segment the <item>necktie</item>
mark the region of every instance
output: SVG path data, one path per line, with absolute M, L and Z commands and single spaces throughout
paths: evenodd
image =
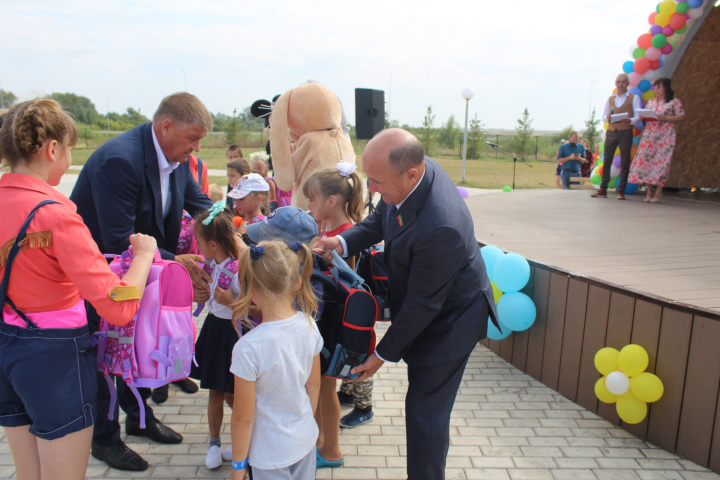
M 396 206 L 391 204 L 391 205 L 388 206 L 388 223 L 390 223 L 394 218 L 397 211 L 398 210 Z

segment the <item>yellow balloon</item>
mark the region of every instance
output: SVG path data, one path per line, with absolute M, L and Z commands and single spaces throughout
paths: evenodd
M 662 382 L 656 375 L 646 372 L 645 372 L 630 378 L 630 390 L 637 399 L 646 402 L 654 402 L 660 399 L 664 392 L 664 387 Z
M 643 421 L 647 414 L 647 405 L 644 401 L 638 400 L 633 394 L 631 390 L 626 393 L 619 396 L 616 403 L 616 407 L 618 414 L 623 421 L 629 424 L 636 424 Z
M 668 26 L 670 22 L 670 14 L 661 13 L 656 16 L 655 21 L 656 25 L 663 27 Z
M 604 125 L 604 130 L 608 130 L 609 126 L 609 122 L 605 122 Z
M 659 7 L 661 15 L 662 14 L 671 15 L 675 13 L 676 11 L 676 5 L 674 1 L 670 0 L 666 0 L 661 3 Z
M 614 153 L 614 156 L 620 155 L 621 153 L 620 148 L 619 150 L 619 146 Z
M 653 90 L 649 90 L 645 92 L 644 92 L 641 97 L 643 101 L 647 101 L 646 102 L 654 98 L 655 98 L 655 94 Z
M 611 404 L 617 402 L 618 396 L 610 392 L 605 385 L 605 376 L 604 376 L 598 380 L 595 385 L 595 391 L 596 395 L 600 401 Z
M 618 370 L 619 366 L 618 360 L 619 352 L 613 348 L 603 348 L 597 352 L 594 361 L 595 366 L 600 373 L 605 376 L 614 371 Z
M 631 344 L 624 347 L 619 354 L 618 361 L 620 370 L 625 373 L 628 377 L 632 377 L 641 373 L 644 372 L 648 365 L 649 361 L 648 355 L 644 348 L 638 345 Z
M 492 287 L 494 296 L 495 303 L 497 304 L 499 300 L 504 294 L 496 285 L 494 282 L 491 282 Z

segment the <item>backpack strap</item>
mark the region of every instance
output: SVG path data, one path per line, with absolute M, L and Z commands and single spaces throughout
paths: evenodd
M 38 328 L 25 314 L 18 310 L 7 294 L 12 266 L 13 262 L 20 250 L 20 244 L 25 237 L 28 228 L 38 209 L 46 205 L 60 202 L 52 200 L 44 200 L 37 205 L 30 213 L 28 217 L 21 227 L 14 243 L 11 248 L 6 261 L 3 278 L 0 284 L 0 322 L 4 323 L 2 311 L 6 302 L 16 314 L 26 322 L 28 329 L 33 328 Z

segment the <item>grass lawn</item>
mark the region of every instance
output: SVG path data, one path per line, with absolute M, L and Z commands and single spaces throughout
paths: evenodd
M 436 156 L 435 158 L 445 170 L 456 184 L 475 188 L 498 189 L 512 185 L 513 171 L 513 160 L 494 159 L 466 160 L 466 184 L 460 184 L 462 160 L 455 157 Z M 516 180 L 516 188 L 522 189 L 543 188 L 555 188 L 555 171 L 557 166 L 556 162 L 529 161 L 533 168 L 517 163 Z M 224 170 L 226 164 L 225 149 L 202 149 L 199 156 L 208 165 L 209 169 Z M 75 150 L 73 154 L 73 165 L 83 165 L 93 150 Z M 209 181 L 224 186 L 228 184 L 225 176 L 210 176 Z M 244 156 L 248 158 L 249 154 L 260 149 L 256 148 L 243 149 Z M 358 158 L 358 165 L 361 165 L 361 158 Z

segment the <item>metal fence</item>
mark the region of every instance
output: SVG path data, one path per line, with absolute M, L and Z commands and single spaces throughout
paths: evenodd
M 122 131 L 104 131 L 92 130 L 88 128 L 83 128 L 78 131 L 79 137 L 75 149 L 95 149 L 99 147 L 109 140 L 123 133 Z M 240 132 L 238 135 L 238 142 L 242 148 L 263 148 L 268 138 L 261 132 Z M 225 132 L 209 132 L 206 137 L 200 141 L 200 148 L 226 148 L 228 145 Z

